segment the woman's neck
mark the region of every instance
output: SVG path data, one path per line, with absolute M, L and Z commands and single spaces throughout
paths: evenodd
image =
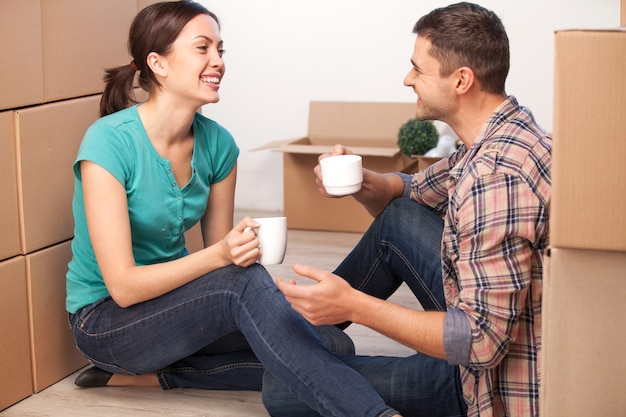
M 164 146 L 172 145 L 189 139 L 192 134 L 192 123 L 197 109 L 186 108 L 183 106 L 177 106 L 163 101 L 165 100 L 153 100 L 149 99 L 138 107 L 138 112 L 145 129 L 151 141 L 156 144 L 160 144 Z

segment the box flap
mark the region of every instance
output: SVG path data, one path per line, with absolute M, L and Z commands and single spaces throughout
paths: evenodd
M 307 138 L 300 138 L 298 139 L 291 139 L 277 140 L 269 142 L 257 147 L 251 149 L 248 151 L 269 150 L 276 150 L 290 144 L 295 143 L 299 143 L 305 140 L 308 144 Z
M 358 139 L 362 141 L 386 141 L 395 145 L 397 141 L 397 135 L 400 127 L 410 119 L 415 117 L 416 103 L 370 102 L 343 102 L 314 101 L 310 102 L 308 136 L 314 141 L 332 139 L 339 143 L 349 139 Z
M 319 155 L 331 152 L 332 150 L 332 146 L 326 145 L 318 145 L 310 144 L 312 145 L 298 144 L 290 144 L 273 149 L 282 152 L 305 154 L 312 154 Z M 355 146 L 349 146 L 348 148 L 355 154 L 366 156 L 381 156 L 392 157 L 400 153 L 399 148 L 381 147 Z
M 268 149 L 285 153 L 306 154 L 313 154 L 318 155 L 330 152 L 335 144 L 342 144 L 357 154 L 365 156 L 395 157 L 401 155 L 397 143 L 397 137 L 400 127 L 415 116 L 416 103 L 372 102 L 346 102 L 312 101 L 310 105 L 309 116 L 308 137 L 273 141 L 250 150 L 253 151 Z
M 377 156 L 392 157 L 400 154 L 399 148 L 395 144 L 391 146 L 383 141 L 371 141 L 365 144 L 370 146 L 364 146 L 361 141 L 355 138 L 342 140 L 336 139 L 314 141 L 310 138 L 304 137 L 303 138 L 282 140 L 273 141 L 250 150 L 250 151 L 267 150 L 271 150 L 286 153 L 319 155 L 331 152 L 334 145 L 340 143 L 344 145 L 354 153 L 365 156 Z

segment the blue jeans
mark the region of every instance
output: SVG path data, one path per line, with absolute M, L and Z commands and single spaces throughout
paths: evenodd
M 443 220 L 429 209 L 408 198 L 400 198 L 393 201 L 375 220 L 354 249 L 335 271 L 357 289 L 374 296 L 385 299 L 394 293 L 404 281 L 425 310 L 445 310 L 441 269 L 441 241 L 443 230 Z M 342 361 L 365 377 L 389 405 L 400 412 L 404 416 L 465 416 L 467 408 L 463 400 L 462 388 L 458 366 L 451 366 L 446 361 L 418 354 L 407 357 L 396 357 L 337 355 Z M 298 400 L 267 370 L 263 383 L 263 398 L 265 406 L 273 417 L 297 417 L 319 416 L 316 412 Z M 346 327 L 350 323 L 344 323 L 340 327 Z
M 114 373 L 135 375 L 155 372 L 163 389 L 189 387 L 210 389 L 260 390 L 264 368 L 268 369 L 283 385 L 291 387 L 298 399 L 323 416 L 389 416 L 394 413 L 364 378 L 334 355 L 353 351 L 352 341 L 335 326 L 312 327 L 292 309 L 262 266 L 256 264 L 247 268 L 232 266 L 214 271 L 160 297 L 122 309 L 110 298 L 102 299 L 70 315 L 70 324 L 77 346 L 95 366 Z

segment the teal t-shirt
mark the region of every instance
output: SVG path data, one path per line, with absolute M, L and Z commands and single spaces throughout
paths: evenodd
M 97 120 L 86 132 L 73 167 L 75 177 L 72 207 L 75 225 L 72 246 L 72 258 L 69 263 L 66 284 L 66 310 L 73 313 L 79 309 L 109 295 L 96 260 L 87 227 L 79 162 L 87 160 L 98 164 L 112 174 L 126 189 L 131 228 L 133 253 L 137 265 L 146 265 L 170 261 L 186 255 L 184 233 L 199 221 L 205 212 L 211 185 L 224 179 L 232 170 L 239 154 L 239 150 L 231 134 L 217 123 L 197 113 L 193 121 L 194 145 L 192 160 L 192 175 L 190 180 L 182 189 L 178 186 L 168 160 L 161 157 L 152 145 L 141 122 L 136 105 Z

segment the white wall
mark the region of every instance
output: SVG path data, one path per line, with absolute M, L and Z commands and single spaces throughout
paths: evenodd
M 409 68 L 414 39 L 411 28 L 418 18 L 433 9 L 451 3 L 443 0 L 395 0 L 386 2 L 373 0 L 199 0 L 221 19 L 227 71 L 220 89 L 221 102 L 205 106 L 203 112 L 223 125 L 233 133 L 241 149 L 236 200 L 237 208 L 281 211 L 283 207 L 283 187 L 282 154 L 269 151 L 249 151 L 269 141 L 305 136 L 307 129 L 308 105 L 311 100 L 415 102 L 415 94 L 401 83 Z M 552 130 L 553 65 L 554 31 L 558 29 L 617 27 L 620 22 L 620 0 L 483 0 L 480 4 L 495 11 L 502 19 L 509 36 L 511 47 L 511 68 L 506 92 L 516 96 L 521 104 L 531 108 L 540 124 L 548 130 Z

